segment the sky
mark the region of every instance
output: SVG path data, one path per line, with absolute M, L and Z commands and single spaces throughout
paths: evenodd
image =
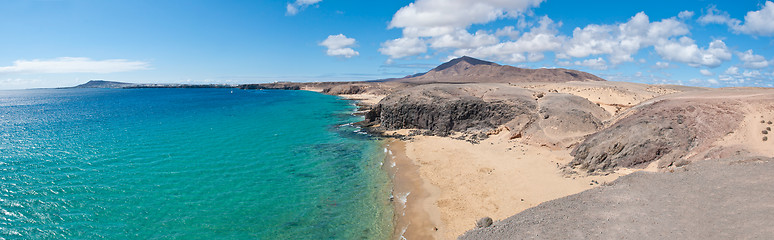
M 774 2 L 757 0 L 718 1 L 686 0 L 681 1 L 474 0 L 357 1 L 349 0 L 236 1 L 156 0 L 111 1 L 97 0 L 2 0 L 0 4 L 0 89 L 17 89 L 71 86 L 97 79 L 137 83 L 260 83 L 280 81 L 350 81 L 400 77 L 428 70 L 448 60 L 465 55 L 508 65 L 529 68 L 568 68 L 586 71 L 612 81 L 717 87 L 736 86 L 774 87 Z

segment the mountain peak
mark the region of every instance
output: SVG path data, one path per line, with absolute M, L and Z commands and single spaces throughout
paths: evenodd
M 478 65 L 499 65 L 495 63 L 474 58 L 467 56 L 461 56 L 463 57 L 456 58 L 449 61 L 440 65 L 432 70 L 430 71 L 441 71 L 459 64 Z

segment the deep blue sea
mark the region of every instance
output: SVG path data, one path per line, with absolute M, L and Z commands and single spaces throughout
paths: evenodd
M 37 90 L 0 91 L 0 239 L 390 239 L 393 212 L 389 200 L 389 179 L 379 166 L 384 156 L 382 143 L 347 124 L 361 119 L 351 114 L 355 109 L 351 102 L 334 97 L 305 91 L 215 89 L 49 89 Z

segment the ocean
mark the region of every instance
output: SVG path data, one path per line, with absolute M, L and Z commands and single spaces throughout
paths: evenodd
M 382 142 L 366 134 L 350 124 L 363 118 L 352 115 L 355 109 L 352 103 L 333 96 L 303 91 L 218 89 L 43 89 L 35 90 L 0 91 L 0 239 L 386 239 L 391 237 L 393 212 L 391 203 L 389 177 L 380 167 L 385 154 Z

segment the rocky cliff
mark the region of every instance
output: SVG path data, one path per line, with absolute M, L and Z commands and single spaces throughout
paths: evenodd
M 526 142 L 553 147 L 568 147 L 578 142 L 583 136 L 595 132 L 603 127 L 603 121 L 611 117 L 605 110 L 584 98 L 568 94 L 558 93 L 544 93 L 508 85 L 491 83 L 493 84 L 428 84 L 402 90 L 389 95 L 383 99 L 366 114 L 366 120 L 382 130 L 415 129 L 427 130 L 430 134 L 443 136 L 457 132 L 481 137 L 504 130 L 508 131 L 511 138 L 524 138 Z

